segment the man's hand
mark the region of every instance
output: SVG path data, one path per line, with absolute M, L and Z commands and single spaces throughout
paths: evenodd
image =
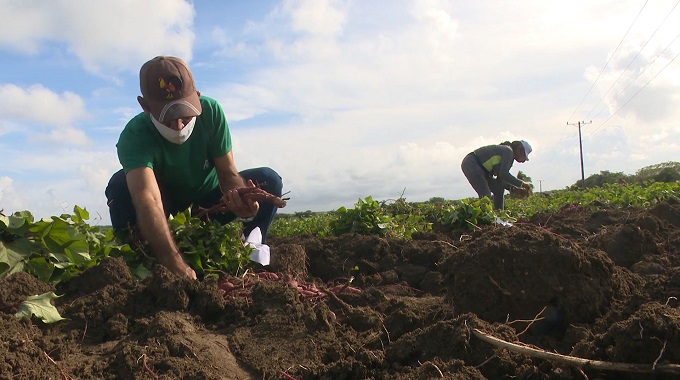
M 167 268 L 173 273 L 178 276 L 184 278 L 196 280 L 197 278 L 195 271 L 184 262 L 181 257 L 181 254 L 177 252 L 178 253 L 170 253 L 163 255 L 159 255 L 158 259 L 159 263 Z
M 161 195 L 153 171 L 147 167 L 130 170 L 126 176 L 127 182 L 138 219 L 137 224 L 143 236 L 149 243 L 153 254 L 159 263 L 178 276 L 191 279 L 197 279 L 196 273 L 182 260 L 181 254 L 178 250 L 171 233 L 164 212 Z
M 222 200 L 229 210 L 239 217 L 245 219 L 254 217 L 259 210 L 259 204 L 256 200 L 241 197 L 237 189 L 232 189 L 224 192 Z M 252 188 L 256 187 L 252 180 L 248 180 L 247 187 Z
M 528 197 L 532 195 L 531 185 L 529 183 L 525 183 L 518 187 L 514 187 L 510 190 L 510 194 L 515 197 L 518 198 L 523 199 Z

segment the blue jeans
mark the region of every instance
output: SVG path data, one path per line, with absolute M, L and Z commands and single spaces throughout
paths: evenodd
M 121 169 L 112 176 L 105 191 L 113 229 L 118 230 L 136 224 L 137 219 L 135 210 L 127 184 L 125 172 Z M 265 167 L 244 170 L 239 173 L 246 182 L 250 179 L 256 184 L 260 184 L 262 189 L 274 195 L 281 196 L 283 184 L 281 177 L 273 169 Z M 243 224 L 243 233 L 247 237 L 255 227 L 259 227 L 262 233 L 263 243 L 266 243 L 266 237 L 268 230 L 277 211 L 278 207 L 270 203 L 261 201 L 259 211 L 253 220 Z M 171 197 L 170 193 L 161 188 L 161 194 L 165 213 L 167 218 L 170 214 L 176 214 L 187 209 L 190 205 L 175 201 Z M 215 205 L 221 201 L 222 195 L 220 187 L 216 186 L 208 195 L 192 204 L 194 208 L 199 207 L 208 208 Z M 236 219 L 236 215 L 231 212 L 211 215 L 211 219 L 216 220 L 222 224 L 231 222 Z

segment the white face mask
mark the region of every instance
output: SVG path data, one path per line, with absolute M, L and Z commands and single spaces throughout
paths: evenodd
M 173 143 L 177 144 L 181 144 L 187 141 L 187 140 L 191 135 L 193 131 L 196 120 L 196 117 L 193 117 L 190 122 L 187 123 L 184 128 L 178 131 L 170 128 L 166 126 L 158 121 L 150 114 L 149 115 L 151 118 L 152 122 L 161 135 L 167 140 Z

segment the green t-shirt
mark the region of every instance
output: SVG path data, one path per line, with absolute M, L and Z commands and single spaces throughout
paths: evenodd
M 201 95 L 202 114 L 198 116 L 191 136 L 182 144 L 175 144 L 162 137 L 153 124 L 148 114 L 140 113 L 130 120 L 122 132 L 116 145 L 119 159 L 126 173 L 134 168 L 147 167 L 153 169 L 160 188 L 169 194 L 173 200 L 187 205 L 199 201 L 218 185 L 218 179 L 214 164 L 214 158 L 222 157 L 232 149 L 231 139 L 227 123 L 221 106 L 213 99 Z

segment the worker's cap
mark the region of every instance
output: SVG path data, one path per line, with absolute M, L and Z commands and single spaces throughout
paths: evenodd
M 524 140 L 522 140 L 520 141 L 523 147 L 525 152 L 525 156 L 527 161 L 529 160 L 528 155 L 532 152 L 532 148 L 530 144 L 526 141 Z
M 186 64 L 179 58 L 168 56 L 158 56 L 147 62 L 140 68 L 140 87 L 142 95 L 147 103 L 154 118 L 162 123 L 175 119 L 186 118 L 200 115 L 202 111 L 201 105 L 192 74 Z

